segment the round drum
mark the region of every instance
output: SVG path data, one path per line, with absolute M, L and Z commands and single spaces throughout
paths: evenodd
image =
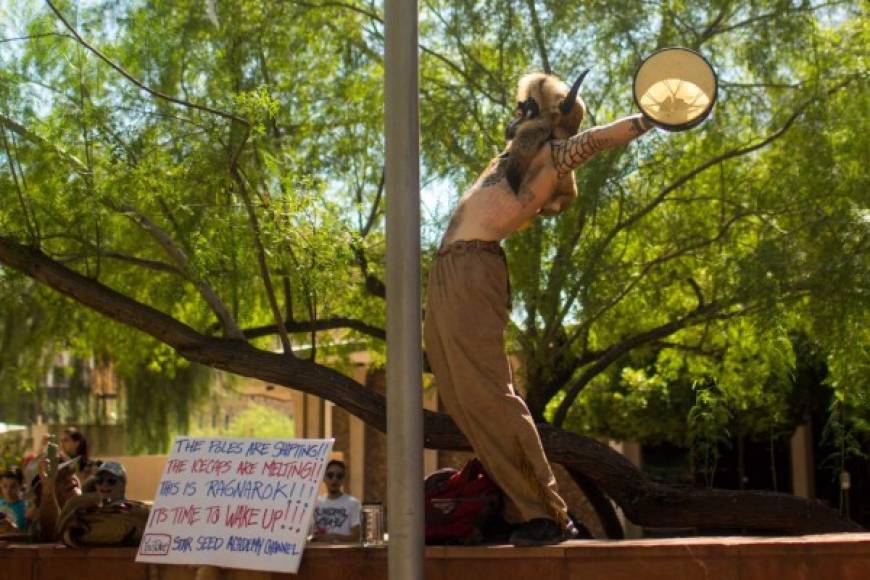
M 642 62 L 635 73 L 633 88 L 634 100 L 641 111 L 658 126 L 670 131 L 680 131 L 692 128 L 708 117 L 713 108 L 717 95 L 718 83 L 716 74 L 710 63 L 700 54 L 684 47 L 668 47 L 655 52 Z

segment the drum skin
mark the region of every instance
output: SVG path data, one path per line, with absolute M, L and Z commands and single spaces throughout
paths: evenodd
M 716 101 L 718 89 L 718 81 L 715 71 L 707 60 L 698 52 L 682 47 L 668 47 L 654 52 L 641 63 L 634 76 L 633 89 L 634 100 L 640 110 L 659 127 L 669 131 L 682 131 L 695 127 L 707 118 L 711 112 Z

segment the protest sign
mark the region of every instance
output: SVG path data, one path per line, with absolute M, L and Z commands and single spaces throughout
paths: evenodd
M 297 573 L 324 471 L 332 449 L 334 439 L 242 439 L 177 437 L 172 445 L 136 559 L 140 562 L 168 564 L 203 564 L 224 567 Z

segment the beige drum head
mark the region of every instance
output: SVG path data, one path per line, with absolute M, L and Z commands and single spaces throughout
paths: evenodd
M 643 113 L 659 126 L 670 131 L 679 131 L 691 128 L 703 121 L 711 112 L 716 99 L 718 86 L 716 74 L 709 62 L 700 54 L 692 50 L 680 47 L 672 47 L 659 50 L 651 55 L 642 62 L 635 74 L 633 89 L 635 102 Z

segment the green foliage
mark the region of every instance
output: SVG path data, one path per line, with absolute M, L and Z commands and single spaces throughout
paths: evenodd
M 206 400 L 214 383 L 214 372 L 210 369 L 182 361 L 171 351 L 165 347 L 156 349 L 148 366 L 140 364 L 118 370 L 124 384 L 127 432 L 129 438 L 127 446 L 131 453 L 166 453 L 174 434 L 189 432 L 189 421 L 192 413 Z
M 215 436 L 250 438 L 284 438 L 293 437 L 295 433 L 295 422 L 274 408 L 254 403 L 236 415 L 226 429 L 206 427 L 201 429 L 195 428 L 190 431 L 191 435 L 204 437 Z
M 26 454 L 30 447 L 30 441 L 22 437 L 16 432 L 13 432 L 0 435 L 0 472 L 16 467 L 22 467 L 23 461 Z
M 703 475 L 708 488 L 712 488 L 717 465 L 721 450 L 724 446 L 728 446 L 729 438 L 728 425 L 731 418 L 727 408 L 721 403 L 718 393 L 709 386 L 695 385 L 696 402 L 687 415 L 689 438 L 689 445 L 693 454 L 694 463 L 696 467 Z
M 577 172 L 582 197 L 558 219 L 539 222 L 507 243 L 514 294 L 510 348 L 518 355 L 532 413 L 596 435 L 690 444 L 712 460 L 724 434 L 765 437 L 800 421 L 795 369 L 800 366 L 798 335 L 827 357 L 827 381 L 842 402 L 851 429 L 870 431 L 868 206 L 867 139 L 867 17 L 861 3 L 706 2 L 517 3 L 509 1 L 435 0 L 420 5 L 421 152 L 424 199 L 446 194 L 455 200 L 500 149 L 518 75 L 546 67 L 566 78 L 591 65 L 584 91 L 592 122 L 603 123 L 631 112 L 630 79 L 641 57 L 660 47 L 679 43 L 704 52 L 720 73 L 720 97 L 713 118 L 697 129 L 676 135 L 657 132 L 630 146 L 598 157 Z M 31 38 L 0 43 L 0 235 L 30 243 L 65 264 L 204 333 L 222 333 L 201 289 L 206 283 L 243 329 L 275 323 L 260 278 L 256 236 L 263 245 L 281 309 L 295 322 L 346 316 L 383 329 L 385 308 L 375 282 L 384 280 L 382 4 L 362 3 L 216 2 L 216 23 L 199 0 L 160 1 L 63 3 L 60 8 L 81 33 L 126 72 L 159 92 L 247 119 L 250 133 L 237 120 L 147 94 L 69 37 L 49 9 L 32 3 L 0 3 L 0 38 Z M 50 363 L 59 351 L 114 360 L 125 383 L 125 402 L 135 449 L 161 449 L 208 390 L 208 373 L 185 364 L 154 341 L 86 310 L 7 269 L 0 269 L 0 405 L 15 403 L 23 392 L 39 392 Z M 339 343 L 329 354 L 363 346 L 383 361 L 383 342 L 356 330 L 293 334 L 294 346 Z M 435 241 L 445 225 L 446 211 L 427 216 L 425 239 Z M 241 188 L 248 192 L 259 228 L 253 229 Z M 613 361 L 592 373 L 596 361 L 617 351 Z M 175 247 L 161 243 L 153 228 L 163 232 Z M 256 341 L 264 349 L 275 345 L 271 336 Z

